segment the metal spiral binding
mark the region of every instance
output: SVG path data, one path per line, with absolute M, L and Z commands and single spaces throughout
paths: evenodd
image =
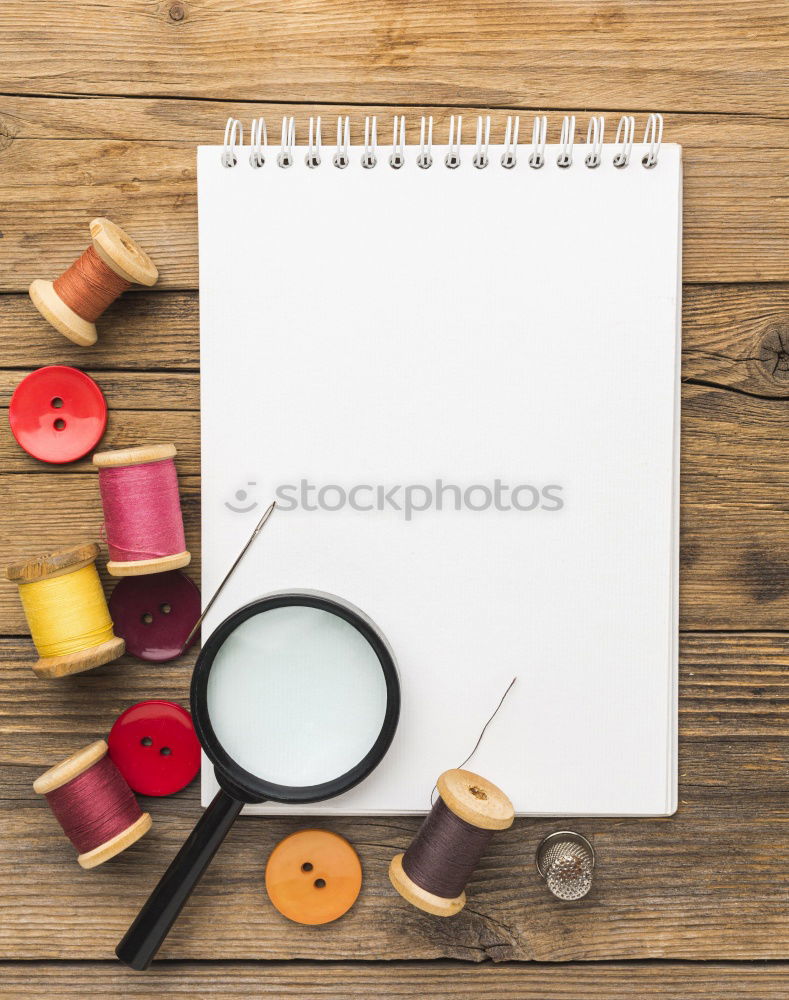
M 651 113 L 648 118 L 644 138 L 644 144 L 649 143 L 649 149 L 642 159 L 642 165 L 647 168 L 653 168 L 657 163 L 662 140 L 663 128 L 663 118 L 661 114 L 655 113 Z
M 405 115 L 399 116 L 399 139 L 398 136 L 398 116 L 394 115 L 392 152 L 389 158 L 389 165 L 394 169 L 399 169 L 405 164 Z
M 449 150 L 445 157 L 445 164 L 448 169 L 455 169 L 460 166 L 461 160 L 461 144 L 462 116 L 457 116 L 457 135 L 455 139 L 455 120 L 456 116 L 452 115 L 450 120 L 449 141 Z
M 314 119 L 310 116 L 309 125 L 309 130 L 308 149 L 305 158 L 305 162 L 308 168 L 314 169 L 320 166 L 321 162 L 321 119 L 319 115 L 317 118 L 317 126 L 314 130 Z
M 590 120 L 587 132 L 587 145 L 591 145 L 592 148 L 585 158 L 585 164 L 587 168 L 593 169 L 598 167 L 602 161 L 602 149 L 604 140 L 605 122 L 604 116 L 593 116 Z
M 627 166 L 631 155 L 635 132 L 635 117 L 626 115 L 621 117 L 617 127 L 615 141 L 615 145 L 621 145 L 619 152 L 616 153 L 613 159 L 613 165 L 617 168 L 623 168 Z
M 489 163 L 488 153 L 490 136 L 491 118 L 489 114 L 485 119 L 484 142 L 483 139 L 483 117 L 478 115 L 476 138 L 476 150 L 472 159 L 473 166 L 478 169 L 484 169 Z
M 265 162 L 265 151 L 267 144 L 267 131 L 265 119 L 262 117 L 252 121 L 251 128 L 251 140 L 249 162 L 254 169 L 258 169 L 264 166 Z
M 501 157 L 501 166 L 505 169 L 511 169 L 515 167 L 517 163 L 517 151 L 519 127 L 519 117 L 508 116 L 504 143 L 505 145 L 505 150 Z
M 241 121 L 232 117 L 228 118 L 225 129 L 221 159 L 222 166 L 226 168 L 231 168 L 237 166 L 238 160 L 236 146 L 243 146 L 243 127 Z
M 547 116 L 544 115 L 540 116 L 535 116 L 532 135 L 532 152 L 529 158 L 529 166 L 534 169 L 539 169 L 545 164 L 545 151 L 547 132 Z
M 630 165 L 635 135 L 635 117 L 623 114 L 618 123 L 610 163 L 621 170 Z M 600 115 L 589 118 L 586 136 L 585 167 L 595 169 L 604 163 L 605 118 Z M 653 112 L 647 119 L 643 142 L 645 150 L 640 163 L 648 170 L 658 165 L 663 135 L 663 115 Z M 220 157 L 221 165 L 226 168 L 237 167 L 244 143 L 242 122 L 231 116 L 226 123 Z M 267 162 L 268 136 L 265 118 L 260 117 L 251 121 L 248 163 L 252 169 L 259 170 Z M 489 166 L 491 115 L 478 115 L 471 164 L 479 171 Z M 536 115 L 533 123 L 531 147 L 528 163 L 532 169 L 541 169 L 546 161 L 547 115 Z M 563 118 L 556 165 L 564 170 L 572 166 L 576 131 L 576 116 L 568 115 Z M 280 149 L 275 162 L 283 170 L 295 164 L 295 117 L 285 115 L 282 119 Z M 391 169 L 398 170 L 406 164 L 406 124 L 404 115 L 394 115 L 392 145 L 387 161 Z M 518 163 L 519 116 L 508 116 L 500 164 L 503 169 L 512 170 Z M 458 169 L 462 160 L 462 116 L 451 115 L 450 119 L 447 152 L 443 162 L 448 169 Z M 365 170 L 378 166 L 377 116 L 366 116 L 365 120 L 361 164 Z M 310 117 L 305 162 L 308 169 L 317 169 L 323 164 L 322 151 L 321 117 Z M 423 170 L 433 166 L 433 116 L 422 116 L 416 165 Z M 338 117 L 336 150 L 331 161 L 336 168 L 343 169 L 350 164 L 350 121 L 347 115 Z
M 280 168 L 285 169 L 290 168 L 294 162 L 295 130 L 295 123 L 293 115 L 289 117 L 285 116 L 282 121 L 280 152 L 277 157 L 277 164 Z
M 560 141 L 560 150 L 556 162 L 558 167 L 565 169 L 571 166 L 575 133 L 576 117 L 573 115 L 563 117 Z
M 433 162 L 432 152 L 433 130 L 433 117 L 429 115 L 427 131 L 427 140 L 425 135 L 426 129 L 426 119 L 423 115 L 421 118 L 419 153 L 416 160 L 417 166 L 422 169 L 427 169 L 431 167 Z
M 333 165 L 339 169 L 344 169 L 348 166 L 350 161 L 349 154 L 350 136 L 349 116 L 345 116 L 343 124 L 343 117 L 339 115 L 337 125 L 337 142 L 336 151 L 333 157 Z
M 371 169 L 375 167 L 377 163 L 377 116 L 365 116 L 364 147 L 361 160 L 361 164 L 364 169 Z

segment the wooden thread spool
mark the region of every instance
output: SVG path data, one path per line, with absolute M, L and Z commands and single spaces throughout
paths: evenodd
M 407 851 L 395 856 L 390 863 L 389 876 L 392 885 L 409 903 L 426 912 L 443 917 L 453 916 L 462 910 L 466 902 L 465 887 L 494 832 L 510 827 L 514 818 L 514 809 L 508 797 L 496 786 L 482 777 L 467 770 L 455 769 L 444 772 L 438 779 L 437 786 L 439 796 Z
M 33 784 L 35 792 L 46 796 L 54 814 L 78 851 L 78 863 L 85 869 L 94 868 L 120 853 L 147 833 L 153 823 L 150 814 L 141 812 L 133 793 L 113 762 L 107 755 L 108 748 L 105 740 L 98 740 L 46 771 Z M 79 815 L 80 805 L 85 812 Z
M 138 244 L 118 226 L 106 218 L 94 218 L 90 224 L 92 248 L 99 259 L 91 258 L 91 266 L 97 281 L 103 279 L 108 288 L 86 287 L 84 275 L 79 275 L 80 258 L 62 276 L 54 282 L 41 279 L 34 280 L 29 289 L 30 298 L 43 317 L 57 330 L 73 342 L 81 346 L 92 346 L 97 340 L 95 299 L 97 294 L 107 300 L 104 304 L 99 303 L 99 314 L 131 283 L 152 286 L 158 279 L 158 269 Z M 102 274 L 104 264 L 108 270 Z
M 107 541 L 111 558 L 107 565 L 108 572 L 115 576 L 134 576 L 157 573 L 181 568 L 189 564 L 191 556 L 185 546 L 183 524 L 177 478 L 173 459 L 178 452 L 172 444 L 146 446 L 94 454 L 93 463 L 99 470 L 99 482 L 104 510 Z
M 18 585 L 20 596 L 40 659 L 32 667 L 40 677 L 57 678 L 91 669 L 110 662 L 124 654 L 125 640 L 114 635 L 112 622 L 95 565 L 100 549 L 96 543 L 86 543 L 53 553 L 37 557 L 7 568 L 7 578 Z

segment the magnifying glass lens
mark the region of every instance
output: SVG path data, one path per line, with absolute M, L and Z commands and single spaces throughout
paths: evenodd
M 317 785 L 335 779 L 357 765 L 369 753 L 381 731 L 387 707 L 387 691 L 384 673 L 375 650 L 358 630 L 339 616 L 316 607 L 292 605 L 264 610 L 246 619 L 227 636 L 215 656 L 207 683 L 207 713 L 218 742 L 237 765 L 262 780 L 293 787 Z

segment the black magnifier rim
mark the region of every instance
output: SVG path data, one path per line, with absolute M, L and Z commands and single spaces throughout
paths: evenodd
M 371 622 L 353 608 L 328 595 L 294 591 L 260 598 L 239 609 L 225 619 L 212 633 L 199 653 L 192 677 L 190 697 L 193 721 L 198 738 L 206 754 L 214 765 L 219 783 L 238 799 L 249 803 L 267 800 L 293 804 L 315 802 L 336 796 L 350 789 L 369 775 L 384 757 L 394 737 L 400 713 L 400 686 L 395 662 L 386 642 Z M 386 708 L 380 732 L 369 751 L 354 767 L 331 781 L 309 786 L 289 786 L 266 781 L 244 769 L 226 753 L 216 735 L 210 721 L 207 704 L 208 678 L 217 653 L 229 635 L 245 621 L 254 616 L 274 609 L 289 606 L 302 606 L 315 608 L 338 616 L 354 627 L 367 641 L 376 653 L 386 684 Z

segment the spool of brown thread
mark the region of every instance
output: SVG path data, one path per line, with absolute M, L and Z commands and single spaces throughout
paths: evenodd
M 55 329 L 79 346 L 90 346 L 98 340 L 95 322 L 112 302 L 134 283 L 150 286 L 158 280 L 158 269 L 138 244 L 118 226 L 107 218 L 95 218 L 90 225 L 92 244 L 55 282 L 41 279 L 34 280 L 29 289 L 30 298 L 40 313 Z
M 484 778 L 467 770 L 453 769 L 443 773 L 436 782 L 439 796 L 407 851 L 394 857 L 390 863 L 389 875 L 392 886 L 411 904 L 424 911 L 442 917 L 455 916 L 466 904 L 465 888 L 495 832 L 510 827 L 514 818 L 514 809 L 508 797 L 495 785 Z

